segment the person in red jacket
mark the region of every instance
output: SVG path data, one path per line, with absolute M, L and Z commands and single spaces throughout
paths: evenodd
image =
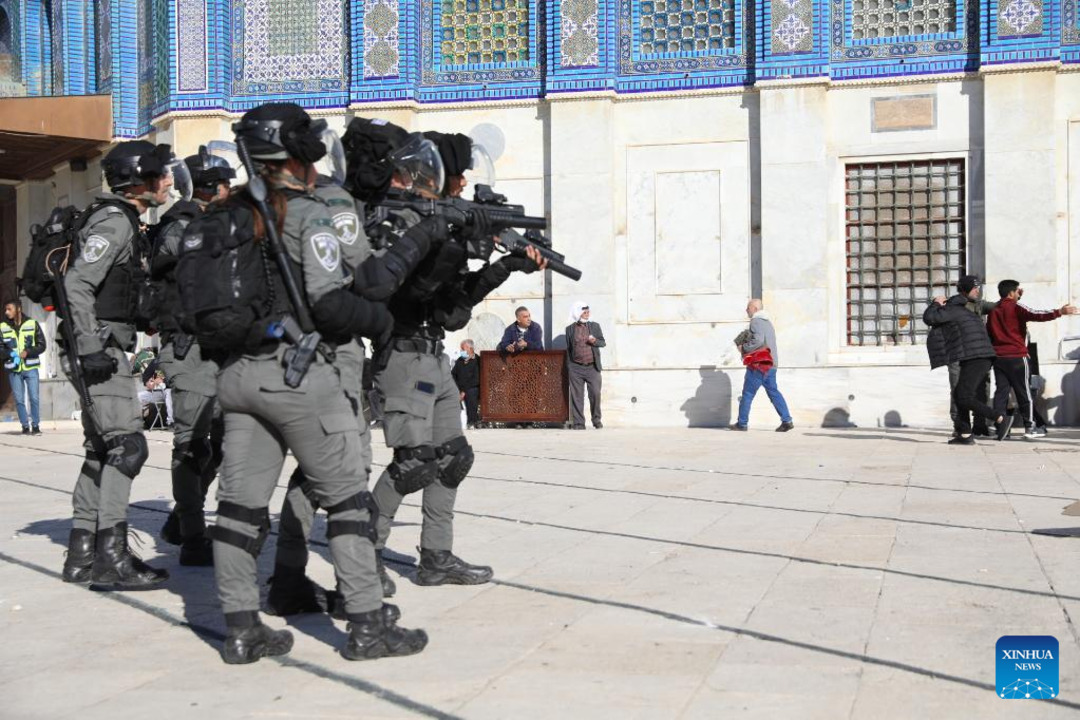
M 1003 280 L 997 285 L 1001 299 L 997 306 L 988 316 L 987 329 L 996 354 L 994 366 L 995 382 L 994 410 L 1000 414 L 1006 411 L 1010 389 L 1015 393 L 1020 412 L 1026 428 L 1025 438 L 1030 439 L 1046 435 L 1035 427 L 1030 389 L 1030 373 L 1027 323 L 1051 321 L 1065 315 L 1077 314 L 1080 310 L 1069 304 L 1059 309 L 1044 311 L 1031 310 L 1018 302 L 1023 294 L 1019 281 Z

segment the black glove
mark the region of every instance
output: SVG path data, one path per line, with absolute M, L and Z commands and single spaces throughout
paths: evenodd
M 84 379 L 88 386 L 103 383 L 109 380 L 118 370 L 117 360 L 102 351 L 79 357 Z
M 511 272 L 515 271 L 522 272 L 527 274 L 535 272 L 540 268 L 532 259 L 524 256 L 512 255 L 508 255 L 497 261 L 504 266 Z

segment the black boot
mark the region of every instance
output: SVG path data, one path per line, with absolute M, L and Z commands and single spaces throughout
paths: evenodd
M 379 576 L 382 587 L 383 597 L 388 598 L 393 597 L 396 592 L 396 584 L 389 576 L 386 570 L 383 558 L 380 551 L 376 549 L 376 563 Z
M 154 568 L 145 563 L 129 550 L 127 539 L 128 527 L 125 521 L 111 528 L 99 530 L 96 539 L 96 550 L 91 573 L 91 589 L 104 591 L 113 590 L 125 590 L 130 591 L 155 589 L 163 585 L 169 576 L 167 570 Z
M 271 615 L 282 616 L 310 613 L 323 613 L 327 611 L 326 591 L 305 575 L 304 568 L 291 568 L 283 566 L 275 566 L 274 575 L 269 579 L 270 589 L 267 597 L 266 612 Z
M 226 614 L 226 623 L 230 626 L 220 654 L 226 664 L 247 664 L 255 662 L 265 656 L 280 656 L 288 653 L 293 645 L 293 635 L 287 630 L 275 631 L 260 622 L 257 612 Z
M 180 550 L 179 561 L 180 566 L 201 567 L 212 567 L 214 563 L 212 541 L 204 535 L 198 535 L 184 540 Z
M 94 560 L 95 534 L 89 531 L 77 529 L 72 529 L 69 536 L 69 541 L 62 576 L 63 582 L 74 583 L 86 583 L 90 581 L 92 565 Z
M 168 516 L 160 532 L 160 537 L 164 542 L 174 545 L 180 545 L 184 542 L 180 530 L 180 526 L 179 519 L 174 510 Z
M 338 590 L 326 590 L 327 612 L 333 619 L 340 620 L 348 620 L 348 614 L 345 607 L 344 599 Z M 394 624 L 400 619 L 401 615 L 399 607 L 388 603 L 384 603 L 382 609 L 384 616 L 384 622 L 387 624 Z
M 493 571 L 491 567 L 471 565 L 454 555 L 448 550 L 429 550 L 421 548 L 420 553 L 421 557 L 417 577 L 417 584 L 424 586 L 430 586 L 448 584 L 472 585 L 487 583 L 492 579 Z
M 387 622 L 386 604 L 382 608 L 365 613 L 348 615 L 350 636 L 341 651 L 342 656 L 350 660 L 368 660 L 386 657 L 398 657 L 416 654 L 422 651 L 428 642 L 428 635 L 422 630 L 409 630 L 398 627 L 395 622 Z

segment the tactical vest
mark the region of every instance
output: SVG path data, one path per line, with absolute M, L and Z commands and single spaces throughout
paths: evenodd
M 137 304 L 140 288 L 147 282 L 147 276 L 143 266 L 143 260 L 148 256 L 146 239 L 140 228 L 138 215 L 130 205 L 120 202 L 109 202 L 94 205 L 87 209 L 87 217 L 103 209 L 105 205 L 117 208 L 123 212 L 131 223 L 133 231 L 130 255 L 127 262 L 113 264 L 99 289 L 95 301 L 95 314 L 101 320 L 130 324 L 136 324 Z
M 163 246 L 170 233 L 177 232 L 182 235 L 191 221 L 201 215 L 201 211 L 197 204 L 187 201 L 179 201 L 165 215 L 151 232 L 149 240 L 152 255 L 150 264 L 151 276 L 155 286 L 158 300 L 153 326 L 164 335 L 180 332 L 181 301 L 175 275 L 175 271 L 179 256 L 180 248 L 176 247 L 175 254 L 163 251 Z
M 6 345 L 13 344 L 16 351 L 20 354 L 24 350 L 34 345 L 38 325 L 37 321 L 31 318 L 26 318 L 17 330 L 7 321 L 0 323 L 0 332 Z M 21 372 L 36 369 L 40 366 L 41 362 L 40 356 L 22 358 L 17 365 L 9 369 L 14 372 Z M 5 350 L 4 359 L 6 360 L 8 356 Z

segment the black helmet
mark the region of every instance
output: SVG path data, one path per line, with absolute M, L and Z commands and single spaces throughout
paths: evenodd
M 101 164 L 108 186 L 114 191 L 142 184 L 148 180 L 167 173 L 169 164 L 175 159 L 168 144 L 155 145 L 147 141 L 139 140 L 121 142 L 106 155 Z
M 205 145 L 201 145 L 197 154 L 186 157 L 184 161 L 189 170 L 195 189 L 215 192 L 219 183 L 227 182 L 236 178 L 236 172 L 224 158 L 211 154 Z
M 390 154 L 407 144 L 411 135 L 406 130 L 388 121 L 379 119 L 373 120 L 357 117 L 350 122 L 342 141 L 346 156 L 347 166 L 345 187 L 356 197 L 368 203 L 374 203 L 382 199 L 389 188 L 394 174 L 394 166 L 389 160 Z
M 243 139 L 252 158 L 256 160 L 285 160 L 291 157 L 306 163 L 316 163 L 327 151 L 320 137 L 327 125 L 325 120 L 312 120 L 306 111 L 294 103 L 266 103 L 249 111 L 242 116 L 241 120 L 233 125 L 233 130 L 238 139 Z
M 447 177 L 464 175 L 472 166 L 472 151 L 473 143 L 469 136 L 458 133 L 451 134 L 432 131 L 423 132 L 424 137 L 432 141 L 436 146 L 442 159 Z

